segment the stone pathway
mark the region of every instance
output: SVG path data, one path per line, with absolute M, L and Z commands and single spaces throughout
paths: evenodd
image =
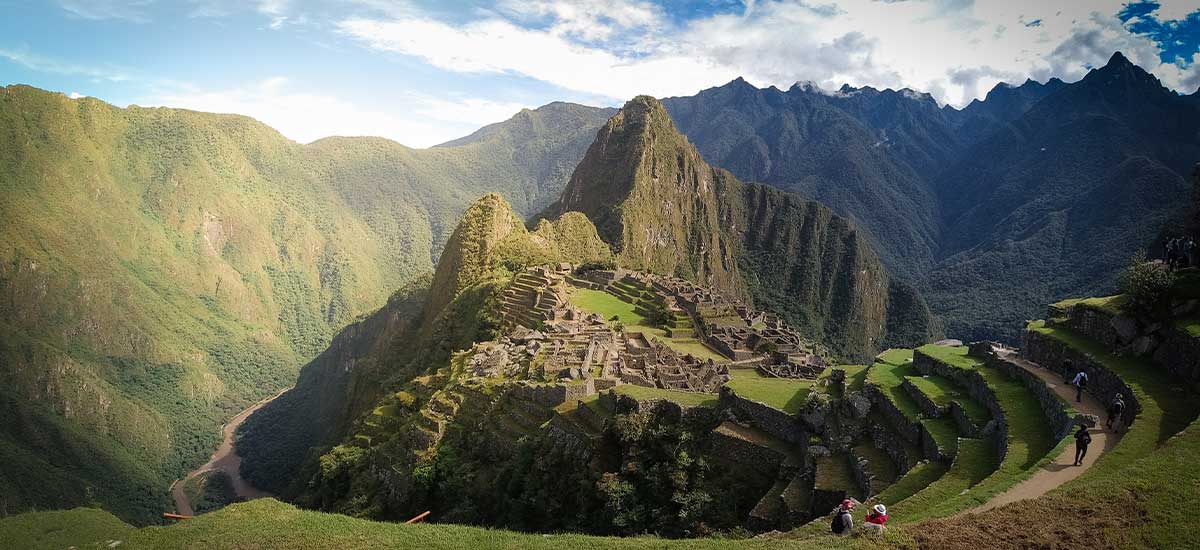
M 1091 414 L 1099 418 L 1098 427 L 1089 429 L 1093 441 L 1081 466 L 1074 466 L 1075 444 L 1071 441 L 1059 456 L 1036 472 L 1028 479 L 1019 483 L 980 506 L 966 512 L 982 512 L 1017 501 L 1039 497 L 1081 475 L 1119 442 L 1125 431 L 1115 433 L 1105 430 L 1103 424 L 1106 417 L 1106 406 L 1085 391 L 1082 403 L 1076 403 L 1074 387 L 1063 382 L 1060 376 L 1019 357 L 1014 350 L 998 349 L 1001 357 L 1039 377 L 1057 394 L 1069 403 L 1078 413 Z

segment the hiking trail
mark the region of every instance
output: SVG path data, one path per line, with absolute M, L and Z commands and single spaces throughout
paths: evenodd
M 1083 402 L 1075 402 L 1075 388 L 1063 382 L 1059 375 L 1017 356 L 1016 350 L 997 348 L 997 352 L 1005 359 L 1042 379 L 1046 385 L 1073 407 L 1077 413 L 1096 415 L 1098 419 L 1097 427 L 1087 429 L 1092 437 L 1092 442 L 1081 466 L 1074 466 L 1075 445 L 1072 439 L 1058 457 L 1038 470 L 1028 479 L 995 496 L 986 503 L 960 513 L 982 512 L 1017 501 L 1037 498 L 1079 476 L 1089 469 L 1099 458 L 1111 450 L 1119 441 L 1128 427 L 1120 425 L 1121 431 L 1117 433 L 1105 430 L 1103 424 L 1107 416 L 1107 408 L 1087 391 L 1083 392 Z

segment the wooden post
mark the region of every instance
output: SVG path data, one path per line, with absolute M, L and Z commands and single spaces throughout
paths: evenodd
M 166 519 L 181 520 L 190 519 L 194 516 L 188 515 L 183 515 L 171 513 L 163 513 L 162 516 Z
M 426 511 L 405 522 L 405 524 L 414 524 L 422 521 L 432 512 Z

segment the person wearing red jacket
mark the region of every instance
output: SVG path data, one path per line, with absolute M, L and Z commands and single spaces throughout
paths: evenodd
M 867 532 L 882 533 L 885 529 L 885 525 L 888 519 L 886 506 L 882 504 L 876 504 L 867 514 L 865 518 L 864 528 Z

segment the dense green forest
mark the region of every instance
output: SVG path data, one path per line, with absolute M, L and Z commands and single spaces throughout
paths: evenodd
M 551 201 L 607 111 L 562 103 L 522 113 L 452 145 L 417 151 L 380 138 L 332 138 L 300 146 L 250 118 L 161 108 L 120 109 L 94 99 L 75 99 L 25 86 L 0 87 L 0 256 L 0 370 L 7 382 L 0 395 L 12 421 L 0 428 L 0 451 L 10 464 L 0 474 L 0 509 L 12 514 L 33 507 L 99 503 L 130 521 L 146 524 L 168 507 L 167 488 L 183 471 L 203 462 L 218 442 L 218 425 L 238 411 L 294 381 L 299 367 L 325 349 L 336 331 L 381 306 L 394 291 L 430 271 L 462 210 L 485 191 L 501 191 L 526 215 Z

